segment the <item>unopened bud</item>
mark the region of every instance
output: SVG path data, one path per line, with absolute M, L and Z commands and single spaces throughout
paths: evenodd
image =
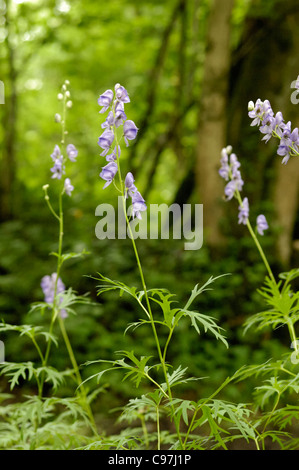
M 255 106 L 253 101 L 249 101 L 248 106 L 248 111 L 252 111 L 253 110 Z

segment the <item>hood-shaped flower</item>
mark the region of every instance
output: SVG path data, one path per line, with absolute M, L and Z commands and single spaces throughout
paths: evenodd
M 136 137 L 138 130 L 138 129 L 135 124 L 132 120 L 126 120 L 123 126 L 124 132 L 124 139 L 127 147 L 129 144 L 128 140 L 134 140 Z
M 257 232 L 261 235 L 263 236 L 264 234 L 264 230 L 267 230 L 269 227 L 266 218 L 263 214 L 259 214 L 261 215 L 258 215 L 256 223 L 257 223 Z
M 100 96 L 98 100 L 98 104 L 103 107 L 102 108 L 100 111 L 100 113 L 104 113 L 109 107 L 112 101 L 114 94 L 112 90 L 108 89 L 102 94 Z
M 114 134 L 112 130 L 106 129 L 100 137 L 99 136 L 98 144 L 103 150 L 103 152 L 99 155 L 104 156 L 108 153 L 108 152 L 114 140 Z
M 102 168 L 102 170 L 100 174 L 100 177 L 106 181 L 105 185 L 104 185 L 103 189 L 105 188 L 111 183 L 115 176 L 118 170 L 118 168 L 117 163 L 113 162 L 109 162 L 106 166 Z
M 67 154 L 70 161 L 75 162 L 78 154 L 78 150 L 76 148 L 73 144 L 68 144 L 66 148 Z

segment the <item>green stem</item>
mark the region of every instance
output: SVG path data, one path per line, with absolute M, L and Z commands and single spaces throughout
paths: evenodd
M 97 436 L 97 431 L 96 426 L 92 412 L 89 404 L 87 398 L 86 391 L 83 384 L 81 387 L 82 380 L 78 365 L 71 345 L 65 326 L 63 319 L 58 315 L 59 323 L 60 327 L 65 344 L 75 373 L 76 379 L 79 389 L 81 392 L 81 396 L 83 399 L 85 408 L 90 420 L 93 431 Z
M 157 446 L 157 450 L 160 450 L 161 443 L 160 428 L 159 410 L 159 406 L 157 405 L 156 413 L 157 427 L 157 438 L 158 442 Z
M 270 266 L 263 250 L 255 233 L 253 229 L 249 220 L 248 218 L 246 224 L 246 225 L 255 243 L 257 248 L 266 268 L 269 275 L 269 276 L 275 285 L 277 285 L 276 280 L 274 276 Z M 237 189 L 236 191 L 236 197 L 241 207 L 243 207 L 243 204 L 241 196 L 239 191 Z
M 116 127 L 114 125 L 114 131 L 116 147 L 116 157 L 118 168 L 119 183 L 122 196 L 123 210 L 125 218 L 133 248 L 137 264 L 142 285 L 143 288 L 148 315 L 151 325 L 157 349 L 165 380 L 169 398 L 174 416 L 174 408 L 172 404 L 172 393 L 168 378 L 167 369 L 164 356 L 162 354 L 161 348 L 155 324 L 147 291 L 144 275 L 139 256 L 137 248 L 130 224 L 128 219 L 126 207 L 126 203 L 124 183 L 122 179 L 120 166 L 119 159 L 119 146 Z M 178 424 L 175 419 L 176 430 L 178 437 L 180 441 L 181 445 L 183 445 L 178 426 Z
M 95 422 L 87 397 L 86 391 L 83 385 L 79 369 L 65 326 L 64 322 L 59 313 L 59 300 L 57 296 L 57 287 L 63 261 L 62 254 L 64 230 L 64 223 L 62 199 L 64 191 L 63 185 L 59 194 L 59 215 L 56 214 L 49 200 L 47 192 L 47 184 L 44 188 L 46 194 L 45 198 L 51 212 L 58 221 L 59 223 L 59 238 L 58 243 L 57 264 L 56 277 L 54 289 L 54 297 L 53 306 L 49 331 L 52 336 L 53 329 L 56 319 L 58 316 L 59 325 L 75 374 L 78 385 L 80 389 L 80 394 L 84 402 L 85 408 L 89 417 L 91 426 L 95 434 L 97 435 L 97 431 Z M 66 107 L 67 97 L 65 92 L 63 98 L 63 113 L 61 125 L 61 142 L 62 146 L 65 146 L 66 125 Z M 51 336 L 49 337 L 46 352 L 43 361 L 43 366 L 46 366 L 49 357 L 51 346 Z M 43 374 L 40 387 L 39 388 L 39 396 L 41 397 L 43 392 L 44 374 Z

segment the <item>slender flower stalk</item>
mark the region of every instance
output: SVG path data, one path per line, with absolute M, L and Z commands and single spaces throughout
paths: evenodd
M 230 200 L 233 198 L 237 199 L 239 206 L 239 223 L 246 225 L 251 235 L 258 250 L 269 275 L 269 276 L 276 285 L 276 281 L 269 263 L 255 232 L 253 229 L 249 219 L 249 204 L 247 196 L 242 201 L 241 193 L 244 183 L 241 176 L 240 167 L 241 165 L 236 156 L 232 151 L 232 147 L 229 146 L 221 150 L 221 166 L 219 170 L 220 175 L 227 183 L 224 192 L 225 192 L 226 200 Z M 265 216 L 260 213 L 257 223 L 257 230 L 262 236 L 261 229 L 261 220 L 263 223 L 262 227 L 265 231 L 268 227 Z
M 235 154 L 231 154 L 232 150 L 231 146 L 229 146 L 221 151 L 221 167 L 219 171 L 220 176 L 228 182 L 225 189 L 226 199 L 228 200 L 234 198 L 239 202 L 239 223 L 245 224 L 256 246 L 270 278 L 275 286 L 277 293 L 279 293 L 279 287 L 268 261 L 263 249 L 256 234 L 263 235 L 265 230 L 269 228 L 266 218 L 262 213 L 257 217 L 256 224 L 256 232 L 253 228 L 249 219 L 249 206 L 247 197 L 242 200 L 240 192 L 242 188 L 243 183 L 239 169 L 240 165 Z M 296 352 L 298 351 L 298 344 L 296 340 L 296 333 L 292 322 L 289 318 L 287 324 L 291 340 Z M 257 122 L 262 120 L 260 109 L 259 111 L 255 111 L 257 116 L 256 118 Z M 263 105 L 267 110 L 268 104 L 264 103 Z M 236 179 L 236 169 L 238 171 L 238 175 Z
M 149 299 L 144 275 L 139 255 L 129 220 L 126 203 L 129 195 L 132 201 L 132 207 L 131 216 L 140 219 L 142 218 L 141 213 L 146 210 L 146 204 L 140 193 L 134 183 L 134 176 L 129 172 L 123 180 L 120 162 L 120 141 L 118 136 L 121 125 L 123 126 L 123 132 L 121 136 L 124 140 L 126 146 L 129 146 L 129 141 L 136 139 L 138 129 L 132 120 L 128 120 L 124 111 L 124 103 L 131 102 L 126 90 L 120 85 L 116 83 L 114 94 L 112 90 L 107 90 L 98 100 L 99 105 L 103 107 L 100 112 L 101 113 L 111 109 L 105 122 L 102 126 L 105 130 L 99 138 L 98 143 L 102 149 L 101 156 L 105 156 L 108 163 L 102 170 L 99 176 L 106 181 L 103 189 L 107 187 L 115 178 L 118 174 L 119 188 L 122 198 L 123 210 L 138 268 L 144 295 L 146 307 L 145 310 L 151 325 L 159 358 L 162 368 L 166 384 L 168 396 L 172 408 L 174 413 L 172 393 L 167 371 L 166 360 L 166 346 L 163 354 L 160 344 L 152 311 Z M 178 422 L 175 420 L 177 435 L 183 449 L 183 444 L 179 429 Z M 157 425 L 159 435 L 159 419 Z M 109 154 L 112 149 L 113 144 L 114 150 Z
M 79 369 L 65 326 L 64 320 L 68 315 L 66 310 L 60 307 L 62 299 L 61 296 L 66 289 L 60 277 L 62 266 L 64 261 L 63 254 L 64 221 L 63 208 L 63 195 L 65 194 L 70 197 L 74 187 L 68 177 L 62 182 L 62 176 L 65 174 L 67 161 L 75 162 L 79 152 L 73 144 L 66 145 L 65 138 L 67 134 L 66 125 L 66 112 L 72 105 L 68 88 L 69 82 L 66 80 L 62 87 L 62 92 L 58 94 L 58 100 L 62 102 L 62 116 L 55 114 L 55 121 L 61 124 L 61 139 L 60 146 L 56 145 L 51 157 L 54 162 L 54 167 L 50 170 L 53 174 L 51 179 L 57 179 L 60 189 L 58 199 L 58 213 L 54 210 L 49 198 L 48 191 L 49 185 L 45 185 L 43 188 L 45 192 L 45 199 L 50 210 L 54 217 L 58 220 L 59 226 L 59 230 L 57 260 L 56 272 L 49 276 L 45 276 L 42 280 L 41 286 L 45 295 L 45 302 L 52 306 L 52 310 L 49 331 L 50 334 L 45 354 L 42 362 L 44 367 L 47 365 L 51 347 L 51 339 L 55 323 L 57 318 L 64 341 L 70 358 L 82 403 L 89 417 L 91 426 L 95 434 L 97 434 L 96 426 L 92 412 L 89 404 L 87 398 L 86 390 L 82 384 L 82 380 Z M 44 376 L 39 386 L 39 396 L 41 397 L 43 392 Z

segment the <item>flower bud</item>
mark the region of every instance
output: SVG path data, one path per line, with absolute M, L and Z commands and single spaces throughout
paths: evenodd
M 248 111 L 252 111 L 253 110 L 255 106 L 253 101 L 249 101 L 248 106 Z

